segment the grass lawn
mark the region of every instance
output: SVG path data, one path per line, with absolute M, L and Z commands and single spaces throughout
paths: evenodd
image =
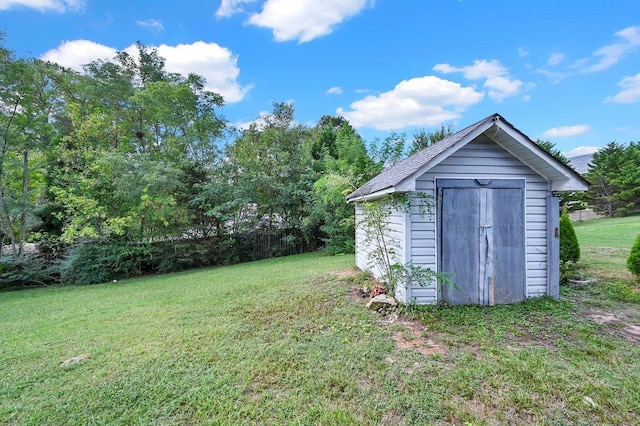
M 609 218 L 573 223 L 581 246 L 582 263 L 590 273 L 602 278 L 615 279 L 621 278 L 630 280 L 632 276 L 626 268 L 626 261 L 637 236 L 640 235 L 640 216 L 621 218 Z
M 601 282 L 587 286 L 562 288 L 560 301 L 542 298 L 511 306 L 438 308 L 434 307 L 405 308 L 395 323 L 364 308 L 365 301 L 356 297 L 353 289 L 363 277 L 352 271 L 353 256 L 331 257 L 311 254 L 218 268 L 83 287 L 63 287 L 0 293 L 0 424 L 524 424 L 636 424 L 640 415 L 640 344 L 633 333 L 640 324 L 640 301 L 637 283 L 621 269 L 640 226 L 640 218 L 579 223 L 576 229 L 584 255 L 583 267 Z M 74 356 L 90 354 L 90 358 L 69 366 L 59 365 Z M 605 263 L 596 247 L 610 247 Z M 625 238 L 611 238 L 617 232 Z

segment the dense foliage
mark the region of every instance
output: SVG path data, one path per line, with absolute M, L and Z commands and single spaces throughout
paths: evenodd
M 0 33 L 0 236 L 0 288 L 59 282 L 86 283 L 117 279 L 127 276 L 222 264 L 302 252 L 322 248 L 330 253 L 354 252 L 355 208 L 346 203 L 344 196 L 390 165 L 452 134 L 453 129 L 444 125 L 432 132 L 417 131 L 410 141 L 400 132 L 368 144 L 343 117 L 323 116 L 314 127 L 297 123 L 294 108 L 290 103 L 274 103 L 272 112 L 262 115 L 246 129 L 235 129 L 221 115 L 224 99 L 209 90 L 202 76 L 169 73 L 157 51 L 139 43 L 135 53 L 119 52 L 114 58 L 92 62 L 78 72 L 36 59 L 21 59 L 2 46 Z M 639 159 L 637 144 L 631 144 L 617 167 L 626 172 L 612 183 L 608 173 L 605 180 L 616 214 L 633 212 L 640 186 L 639 168 L 629 158 Z M 603 156 L 595 160 L 594 174 L 611 158 Z
M 580 246 L 572 223 L 568 215 L 568 209 L 564 207 L 561 214 L 559 224 L 559 242 L 560 278 L 561 283 L 565 283 L 570 279 L 575 276 L 577 269 L 576 265 L 580 258 Z
M 640 278 L 640 236 L 639 234 L 632 248 L 629 256 L 627 260 L 627 267 L 636 277 Z
M 580 249 L 578 240 L 574 229 L 570 219 L 569 219 L 566 207 L 562 212 L 559 225 L 560 253 L 560 262 L 578 262 L 580 259 Z
M 592 184 L 584 199 L 599 212 L 609 217 L 630 215 L 640 213 L 640 142 L 631 142 L 627 146 L 612 142 L 593 155 L 592 165 L 585 177 Z
M 139 43 L 135 53 L 119 52 L 114 58 L 87 63 L 81 73 L 35 59 L 17 59 L 10 50 L 0 47 L 0 277 L 0 288 L 59 282 L 91 283 L 144 274 L 223 264 L 289 254 L 322 248 L 331 253 L 354 252 L 354 207 L 346 203 L 344 196 L 378 173 L 383 167 L 408 155 L 404 135 L 392 136 L 370 148 L 353 127 L 341 117 L 323 116 L 314 127 L 297 124 L 291 103 L 274 103 L 272 112 L 263 115 L 246 129 L 233 129 L 220 113 L 225 101 L 221 96 L 206 89 L 206 81 L 200 76 L 169 73 L 157 51 Z M 441 136 L 421 131 L 421 137 L 432 141 Z

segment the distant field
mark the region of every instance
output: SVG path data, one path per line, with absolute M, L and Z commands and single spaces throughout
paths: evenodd
M 84 287 L 63 287 L 0 293 L 0 425 L 133 424 L 183 425 L 210 424 L 398 425 L 565 424 L 636 424 L 640 414 L 640 340 L 640 294 L 635 280 L 625 278 L 621 265 L 637 230 L 638 219 L 629 218 L 581 223 L 576 226 L 588 272 L 602 280 L 594 285 L 561 288 L 561 299 L 539 298 L 511 306 L 485 307 L 404 307 L 397 321 L 366 309 L 354 289 L 367 283 L 366 277 L 353 271 L 354 256 L 330 257 L 312 254 Z M 60 365 L 76 356 L 88 357 L 70 366 Z
M 626 260 L 635 241 L 640 232 L 640 216 L 619 218 L 607 218 L 573 223 L 581 247 L 582 261 L 590 270 L 592 274 L 614 278 L 618 277 L 631 280 L 631 275 L 626 269 Z

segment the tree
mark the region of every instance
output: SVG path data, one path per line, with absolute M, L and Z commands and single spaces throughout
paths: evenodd
M 200 206 L 198 188 L 199 180 L 206 181 L 215 170 L 220 154 L 217 144 L 224 134 L 227 123 L 216 115 L 216 109 L 224 104 L 221 96 L 205 90 L 205 82 L 202 77 L 192 74 L 186 77 L 166 72 L 163 59 L 155 51 L 139 43 L 136 60 L 122 51 L 112 60 L 92 62 L 85 67 L 85 75 L 69 74 L 62 82 L 66 109 L 57 119 L 62 128 L 50 158 L 50 192 L 55 203 L 63 208 L 64 226 L 63 238 L 69 242 L 81 237 L 103 238 L 122 237 L 137 241 L 148 241 L 162 236 L 185 235 L 186 231 L 200 236 L 210 225 Z
M 425 148 L 430 146 L 454 133 L 454 128 L 452 123 L 445 127 L 442 123 L 439 129 L 429 132 L 422 129 L 414 133 L 414 137 L 409 149 L 409 156 Z
M 299 239 L 304 238 L 305 220 L 308 214 L 311 190 L 316 175 L 313 171 L 308 129 L 294 122 L 294 109 L 290 103 L 274 103 L 273 113 L 263 116 L 264 126 L 253 123 L 237 140 L 227 147 L 225 155 L 230 171 L 229 179 L 236 198 L 242 200 L 243 216 L 243 227 L 248 228 L 261 228 L 269 230 L 283 229 L 292 232 Z
M 380 169 L 388 168 L 407 157 L 406 144 L 406 135 L 403 133 L 398 133 L 394 131 L 381 142 L 377 139 L 375 140 L 370 149 L 372 158 Z
M 563 153 L 558 149 L 556 147 L 555 143 L 548 140 L 544 141 L 540 139 L 536 139 L 535 143 L 558 160 L 560 162 L 566 166 L 569 166 L 569 161 Z
M 560 205 L 561 209 L 566 207 L 570 211 L 585 209 L 584 203 L 582 201 L 583 196 L 580 192 L 564 191 L 554 193 L 554 195 L 558 197 L 560 201 Z M 569 161 L 563 153 L 558 149 L 556 147 L 555 143 L 548 140 L 544 141 L 538 138 L 535 143 L 564 165 L 570 167 Z
M 316 151 L 323 153 L 314 157 L 315 170 L 321 173 L 313 188 L 313 200 L 310 221 L 316 229 L 315 236 L 324 242 L 326 251 L 330 253 L 346 253 L 353 252 L 355 247 L 355 222 L 354 207 L 346 203 L 346 195 L 375 175 L 379 170 L 368 155 L 364 141 L 353 127 L 345 120 L 339 117 L 333 118 L 324 115 L 317 127 L 313 130 L 312 143 L 312 156 L 314 147 L 321 146 L 326 147 Z
M 36 220 L 34 213 L 44 193 L 44 178 L 41 172 L 45 153 L 51 140 L 54 129 L 51 118 L 58 105 L 58 95 L 54 82 L 56 75 L 59 71 L 57 66 L 38 60 L 15 59 L 10 51 L 0 47 L 0 226 L 4 243 L 5 236 L 9 239 L 14 257 L 22 255 L 27 238 L 28 229 L 34 225 Z
M 640 211 L 640 144 L 633 142 L 626 147 L 615 142 L 611 142 L 602 149 L 595 153 L 592 162 L 592 166 L 585 177 L 592 185 L 585 195 L 585 201 L 591 205 L 598 211 L 610 217 L 631 214 Z

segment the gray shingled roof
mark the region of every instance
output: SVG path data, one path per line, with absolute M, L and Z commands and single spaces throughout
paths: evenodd
M 360 197 L 369 195 L 395 186 L 427 164 L 440 154 L 448 149 L 479 127 L 490 121 L 493 122 L 497 114 L 487 117 L 420 151 L 399 162 L 385 170 L 346 197 L 348 201 Z
M 588 172 L 593 158 L 594 154 L 584 154 L 586 155 L 575 156 L 577 157 L 568 158 L 569 164 L 574 170 L 582 175 Z

